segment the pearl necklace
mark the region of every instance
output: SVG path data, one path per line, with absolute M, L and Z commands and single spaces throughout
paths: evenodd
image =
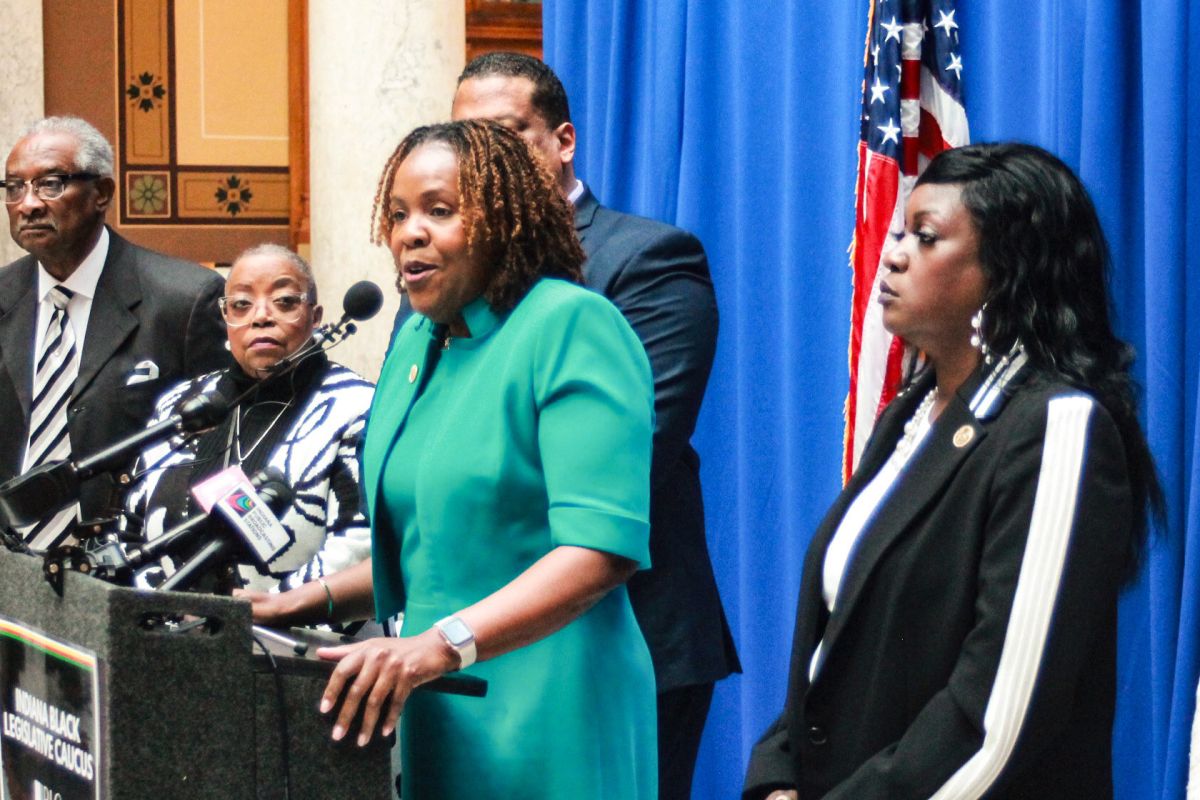
M 930 415 L 937 396 L 937 389 L 935 385 L 926 395 L 910 419 L 905 423 L 902 436 L 896 445 L 896 454 L 905 459 L 910 456 L 917 436 L 928 419 Z

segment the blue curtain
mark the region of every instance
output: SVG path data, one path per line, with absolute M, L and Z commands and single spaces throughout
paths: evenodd
M 697 234 L 708 249 L 722 315 L 717 359 L 696 438 L 702 456 L 710 547 L 746 672 L 719 685 L 698 768 L 695 798 L 735 798 L 749 748 L 782 704 L 801 560 L 812 530 L 838 490 L 850 291 L 847 249 L 853 226 L 854 158 L 868 1 L 761 3 L 726 0 L 544 0 L 545 57 L 566 83 L 580 137 L 578 172 L 605 204 L 679 224 Z M 1093 194 L 1113 248 L 1113 293 L 1119 330 L 1141 353 L 1136 370 L 1145 391 L 1145 422 L 1170 505 L 1138 579 L 1122 599 L 1119 709 L 1114 745 L 1119 799 L 1182 797 L 1200 656 L 1200 469 L 1196 464 L 1200 352 L 1200 65 L 1200 4 L 1186 0 L 1029 0 L 1023 3 L 961 3 L 957 16 L 963 41 L 967 108 L 974 141 L 1020 139 L 1046 146 L 1076 168 Z

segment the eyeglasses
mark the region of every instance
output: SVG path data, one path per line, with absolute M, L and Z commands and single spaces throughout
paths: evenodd
M 245 326 L 253 322 L 260 303 L 265 299 L 272 317 L 276 322 L 295 323 L 301 319 L 306 306 L 313 303 L 305 295 L 291 293 L 276 295 L 261 299 L 246 295 L 223 296 L 217 299 L 223 316 L 228 326 L 233 327 Z
M 44 201 L 57 199 L 62 196 L 69 181 L 76 180 L 94 180 L 100 178 L 99 174 L 88 172 L 78 172 L 47 175 L 27 180 L 19 179 L 9 179 L 0 184 L 4 187 L 6 204 L 15 204 L 20 202 L 26 197 L 26 185 L 31 187 L 36 197 Z

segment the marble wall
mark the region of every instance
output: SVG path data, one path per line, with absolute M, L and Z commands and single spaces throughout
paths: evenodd
M 398 302 L 390 251 L 370 243 L 370 212 L 383 164 L 404 135 L 414 127 L 447 119 L 457 76 L 465 63 L 465 4 L 434 0 L 359 0 L 350 14 L 340 0 L 309 0 L 311 259 L 328 320 L 341 315 L 343 293 L 356 281 L 369 278 L 383 287 L 386 303 L 378 317 L 360 325 L 360 332 L 331 353 L 334 359 L 374 380 L 378 374 Z
M 3 100 L 0 104 L 0 156 L 6 159 L 21 130 L 43 115 L 44 99 L 42 0 L 0 0 L 0 20 L 4 21 L 3 26 L 5 47 L 0 48 L 0 84 L 3 88 Z M 0 265 L 6 264 L 25 253 L 10 239 L 6 224 L 0 236 Z

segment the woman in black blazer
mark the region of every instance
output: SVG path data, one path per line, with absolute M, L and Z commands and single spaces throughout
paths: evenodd
M 1082 184 L 1061 161 L 1034 146 L 1001 143 L 950 149 L 931 162 L 908 201 L 905 232 L 887 255 L 880 293 L 885 327 L 922 353 L 924 365 L 882 416 L 857 471 L 814 535 L 803 572 L 785 709 L 752 751 L 744 798 L 843 798 L 850 800 L 925 798 L 1104 798 L 1112 796 L 1110 744 L 1115 692 L 1117 594 L 1145 539 L 1147 508 L 1162 508 L 1153 462 L 1137 419 L 1131 348 L 1111 332 L 1106 284 L 1107 248 L 1094 208 Z

